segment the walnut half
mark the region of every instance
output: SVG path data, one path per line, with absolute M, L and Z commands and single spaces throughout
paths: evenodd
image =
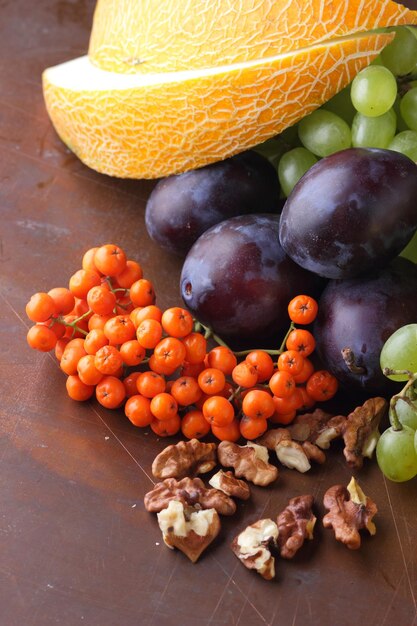
M 233 468 L 237 477 L 242 477 L 260 486 L 265 486 L 275 481 L 278 475 L 278 468 L 268 463 L 268 452 L 267 448 L 250 442 L 244 446 L 240 446 L 234 442 L 222 441 L 218 447 L 218 458 L 222 466 Z
M 302 495 L 291 499 L 286 507 L 279 515 L 277 519 L 277 524 L 279 532 L 278 539 L 278 545 L 281 557 L 288 559 L 292 558 L 301 547 L 306 539 L 313 540 L 313 530 L 317 519 L 313 513 L 312 509 L 314 500 L 312 495 Z
M 174 445 L 167 446 L 154 460 L 152 464 L 152 472 L 155 477 L 160 479 L 171 478 L 181 479 L 191 475 L 202 474 L 210 471 L 216 466 L 216 444 L 212 443 L 205 443 L 201 442 L 197 439 L 192 439 L 188 441 L 181 441 Z
M 170 500 L 177 500 L 185 505 L 194 506 L 197 508 L 206 509 L 214 508 L 220 515 L 233 515 L 236 510 L 236 505 L 234 501 L 223 492 L 217 489 L 207 489 L 201 479 L 197 477 L 193 478 L 187 477 L 179 481 L 173 478 L 169 478 L 155 485 L 153 489 L 146 494 L 144 498 L 144 504 L 147 511 L 156 513 L 168 507 Z
M 234 553 L 247 568 L 256 570 L 264 579 L 269 580 L 275 577 L 275 560 L 271 553 L 271 548 L 277 546 L 278 528 L 275 522 L 270 519 L 262 519 L 249 526 L 233 539 L 231 546 Z
M 350 549 L 354 550 L 359 548 L 361 544 L 361 537 L 359 531 L 366 528 L 371 535 L 376 534 L 376 528 L 372 519 L 377 512 L 377 507 L 373 501 L 365 495 L 353 476 L 347 488 L 342 485 L 335 485 L 329 488 L 325 493 L 323 502 L 325 507 L 329 512 L 323 517 L 323 526 L 326 528 L 333 528 L 337 540 L 343 543 Z
M 171 500 L 167 508 L 157 514 L 159 526 L 162 532 L 164 541 L 167 546 L 172 549 L 176 548 L 183 552 L 194 564 L 197 561 L 203 552 L 217 536 L 220 530 L 220 519 L 215 509 L 211 509 L 203 510 L 188 506 L 184 506 L 182 502 Z
M 209 483 L 215 490 L 219 490 L 228 496 L 246 500 L 250 497 L 250 488 L 246 482 L 235 477 L 231 471 L 226 471 L 220 470 L 209 479 Z

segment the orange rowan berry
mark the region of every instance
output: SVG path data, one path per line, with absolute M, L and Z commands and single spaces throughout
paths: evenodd
M 125 388 L 122 381 L 118 378 L 113 376 L 104 376 L 96 386 L 96 398 L 99 403 L 106 408 L 111 409 L 119 407 L 123 402 L 126 395 Z
M 113 317 L 113 315 L 105 315 L 107 316 L 102 315 L 94 314 L 89 318 L 88 323 L 88 330 L 100 329 L 104 329 L 105 323 Z
M 141 372 L 136 371 L 129 374 L 122 381 L 125 387 L 126 395 L 128 397 L 138 394 L 137 385 L 137 380 L 141 373 Z
M 148 319 L 153 319 L 160 322 L 162 317 L 162 310 L 155 305 L 149 305 L 144 307 L 137 307 L 131 312 L 130 316 L 136 328 L 137 328 L 143 320 Z
M 135 261 L 131 260 L 127 260 L 124 270 L 115 277 L 118 284 L 121 288 L 129 289 L 133 283 L 143 277 L 143 272 L 140 264 Z
M 119 350 L 123 360 L 124 364 L 128 366 L 136 366 L 142 362 L 146 354 L 145 348 L 142 347 L 137 340 L 130 340 L 125 342 L 120 346 Z
M 55 315 L 65 315 L 70 314 L 73 310 L 75 306 L 75 298 L 69 289 L 62 287 L 58 287 L 52 289 L 48 291 L 48 295 L 53 299 L 55 307 Z
M 303 368 L 299 374 L 293 376 L 295 383 L 298 384 L 305 383 L 311 376 L 314 372 L 314 366 L 312 362 L 308 358 L 304 358 Z
M 178 433 L 181 427 L 181 419 L 178 414 L 168 420 L 164 420 L 162 421 L 155 418 L 151 421 L 150 426 L 153 432 L 157 435 L 161 437 L 165 437 L 172 436 Z
M 54 349 L 57 343 L 57 337 L 53 331 L 49 328 L 41 324 L 36 324 L 30 328 L 27 334 L 27 342 L 30 347 L 37 350 L 44 352 L 48 352 Z
M 266 419 L 262 417 L 256 417 L 254 418 L 244 415 L 240 421 L 239 427 L 241 435 L 247 440 L 251 440 L 255 439 L 265 433 L 268 427 L 268 423 Z
M 304 359 L 302 355 L 298 352 L 294 350 L 287 350 L 280 355 L 278 359 L 278 370 L 288 372 L 294 375 L 300 374 L 303 368 L 304 363 Z
M 286 346 L 287 350 L 294 350 L 299 352 L 304 357 L 308 357 L 315 350 L 316 344 L 314 337 L 308 330 L 298 328 L 291 331 L 288 336 L 286 342 Z
M 257 384 L 258 376 L 256 369 L 250 363 L 246 361 L 242 361 L 241 363 L 237 364 L 234 368 L 232 372 L 232 378 L 235 383 L 240 386 L 248 388 L 252 387 Z
M 155 293 L 153 285 L 149 280 L 143 278 L 134 282 L 131 286 L 129 292 L 132 303 L 137 307 L 144 307 L 155 304 Z
M 325 370 L 321 370 L 314 372 L 307 382 L 306 386 L 306 390 L 309 396 L 316 401 L 325 401 L 333 397 L 336 393 L 338 389 L 338 382 L 335 376 Z
M 95 313 L 101 315 L 111 315 L 116 305 L 116 295 L 106 287 L 102 285 L 91 287 L 87 295 L 87 302 L 91 310 Z
M 154 358 L 163 363 L 167 366 L 173 368 L 173 367 L 177 368 L 182 364 L 185 359 L 186 351 L 184 344 L 179 339 L 172 337 L 166 337 L 157 344 L 154 349 Z
M 269 381 L 269 386 L 272 392 L 275 396 L 282 397 L 288 397 L 292 395 L 295 389 L 296 385 L 295 379 L 291 373 L 286 371 L 276 371 L 271 377 Z
M 118 345 L 135 338 L 136 331 L 133 323 L 130 319 L 128 315 L 117 315 L 107 320 L 103 328 L 104 333 L 111 343 Z
M 123 359 L 119 351 L 116 347 L 109 345 L 105 345 L 97 351 L 94 357 L 94 363 L 97 370 L 103 374 L 108 375 L 116 375 L 119 371 L 123 364 Z
M 224 386 L 226 381 L 224 373 L 220 370 L 215 368 L 206 368 L 199 374 L 198 379 L 198 384 L 203 392 L 209 395 L 215 395 L 219 394 L 222 390 Z
M 69 281 L 69 288 L 73 295 L 80 299 L 86 299 L 89 290 L 93 287 L 101 284 L 101 280 L 100 276 L 97 272 L 81 269 L 72 275 Z
M 81 357 L 86 355 L 86 352 L 84 348 L 84 340 L 81 338 L 75 338 L 68 342 L 65 348 L 60 361 L 60 368 L 68 375 L 77 375 L 77 368 L 78 362 L 81 358 Z
M 181 376 L 174 381 L 171 388 L 171 393 L 180 406 L 188 406 L 197 402 L 202 397 L 202 391 L 197 381 L 194 377 L 186 376 Z
M 192 332 L 194 323 L 191 314 L 186 309 L 179 307 L 172 307 L 165 310 L 162 315 L 161 322 L 164 331 L 170 336 L 178 338 L 182 338 L 188 335 Z
M 109 341 L 105 335 L 102 329 L 93 329 L 89 331 L 84 340 L 84 348 L 88 354 L 94 355 L 98 350 L 104 346 L 109 344 Z
M 126 267 L 126 256 L 124 251 L 119 246 L 112 244 L 105 244 L 97 249 L 94 255 L 94 263 L 96 267 L 103 275 L 110 276 L 115 276 L 123 271 Z
M 230 401 L 223 397 L 214 395 L 209 397 L 203 404 L 202 411 L 205 418 L 210 424 L 214 424 L 217 426 L 224 426 L 232 422 L 235 416 L 234 408 Z
M 256 369 L 258 378 L 256 382 L 263 382 L 269 380 L 272 375 L 274 368 L 274 363 L 272 358 L 266 351 L 262 350 L 253 350 L 246 356 L 245 361 L 252 365 Z
M 79 401 L 85 401 L 92 397 L 95 391 L 95 386 L 86 384 L 81 381 L 78 375 L 68 375 L 66 382 L 66 389 L 69 397 L 74 400 Z
M 289 302 L 288 307 L 289 318 L 295 323 L 305 325 L 312 323 L 317 315 L 318 309 L 318 304 L 312 297 L 304 295 L 298 295 Z
M 184 436 L 190 439 L 194 438 L 199 439 L 207 435 L 210 431 L 210 425 L 204 417 L 202 411 L 195 409 L 190 411 L 182 418 L 181 425 L 181 430 Z
M 192 332 L 183 338 L 182 341 L 186 349 L 186 353 L 185 358 L 188 363 L 193 364 L 203 363 L 206 355 L 207 345 L 207 341 L 204 336 L 200 333 L 196 332 Z
M 98 247 L 92 247 L 85 252 L 82 258 L 82 269 L 89 271 L 92 271 L 99 272 L 99 271 L 94 262 L 94 260 L 95 254 L 98 249 Z
M 150 408 L 151 401 L 138 393 L 129 397 L 128 398 L 125 405 L 125 414 L 134 425 L 140 427 L 145 427 L 149 425 L 154 418 Z
M 217 346 L 208 352 L 207 357 L 207 366 L 216 368 L 221 370 L 226 376 L 231 375 L 234 368 L 237 364 L 237 359 L 233 352 L 228 348 L 224 346 Z
M 164 392 L 166 387 L 166 382 L 162 375 L 156 373 L 152 371 L 148 371 L 141 373 L 137 380 L 137 388 L 140 394 L 148 398 L 152 398 L 158 394 Z
M 273 415 L 275 411 L 275 406 L 271 395 L 265 391 L 257 389 L 252 389 L 245 396 L 242 403 L 242 409 L 245 416 L 252 418 L 260 418 L 267 419 Z
M 240 430 L 240 423 L 238 419 L 234 418 L 231 422 L 223 426 L 219 426 L 214 423 L 211 423 L 211 430 L 214 436 L 221 441 L 225 441 L 236 442 L 240 439 L 241 435 Z
M 178 406 L 177 402 L 171 393 L 162 392 L 152 397 L 151 401 L 150 406 L 151 411 L 154 417 L 161 421 L 165 420 L 170 419 L 176 415 L 178 411 Z
M 54 299 L 48 294 L 43 292 L 39 292 L 32 295 L 29 301 L 26 305 L 26 314 L 29 319 L 34 322 L 44 322 L 51 318 L 55 314 L 56 310 Z
M 136 337 L 139 343 L 146 349 L 154 349 L 157 344 L 161 341 L 163 331 L 162 326 L 160 322 L 154 319 L 145 319 L 140 322 L 136 329 Z
M 87 354 L 80 358 L 77 364 L 77 369 L 78 375 L 80 379 L 84 384 L 89 385 L 96 385 L 103 377 L 103 373 L 98 370 L 95 365 L 95 356 Z

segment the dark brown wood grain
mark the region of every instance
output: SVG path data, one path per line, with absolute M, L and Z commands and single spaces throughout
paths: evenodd
M 116 180 L 87 169 L 58 139 L 48 119 L 43 102 L 40 80 L 42 69 L 86 52 L 94 6 L 93 0 L 0 0 L 0 626 L 96 625 L 101 626 L 266 626 L 349 626 L 360 623 L 369 626 L 417 626 L 417 479 L 401 485 L 385 482 L 374 461 L 366 463 L 357 476 L 363 488 L 378 504 L 376 537 L 364 537 L 360 551 L 349 551 L 321 526 L 323 493 L 334 483 L 348 484 L 351 476 L 339 445 L 329 452 L 327 462 L 304 475 L 283 468 L 279 480 L 267 489 L 253 487 L 251 500 L 239 503 L 235 517 L 222 519 L 222 533 L 198 563 L 193 565 L 179 552 L 164 547 L 155 516 L 144 511 L 143 496 L 152 487 L 151 462 L 167 443 L 147 430 L 131 426 L 122 410 L 106 411 L 94 401 L 82 404 L 71 401 L 65 392 L 65 377 L 52 355 L 34 352 L 27 347 L 25 305 L 32 293 L 67 284 L 69 276 L 78 269 L 85 249 L 109 241 L 123 246 L 129 256 L 140 261 L 147 277 L 154 281 L 160 307 L 180 304 L 178 281 L 182 261 L 162 252 L 150 241 L 144 227 L 144 206 L 154 182 Z M 233 537 L 249 523 L 266 516 L 275 518 L 291 497 L 312 492 L 319 520 L 314 541 L 308 542 L 292 561 L 278 560 L 276 582 L 266 582 L 243 567 L 228 547 Z

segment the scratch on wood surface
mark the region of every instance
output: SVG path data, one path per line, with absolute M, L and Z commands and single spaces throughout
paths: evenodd
M 417 613 L 417 603 L 414 589 L 411 580 L 407 562 L 405 556 L 405 552 L 403 547 L 402 542 L 401 536 L 399 531 L 395 514 L 390 497 L 387 481 L 385 477 L 383 476 L 384 485 L 386 490 L 388 502 L 390 507 L 391 512 L 400 549 L 401 555 L 404 565 L 404 569 L 410 591 L 411 597 L 416 611 Z
M 140 469 L 154 486 L 155 482 L 142 466 L 123 443 L 112 428 L 105 421 L 94 406 L 90 405 L 89 407 L 95 415 L 116 440 L 123 449 Z M 12 305 L 4 296 L 0 290 L 0 297 L 27 330 L 29 326 Z M 51 359 L 56 367 L 59 367 L 58 363 L 52 354 L 53 353 L 47 353 L 47 357 Z
M 155 485 L 155 481 L 152 478 L 124 444 L 116 434 L 101 416 L 94 406 L 90 406 L 93 412 L 99 419 L 102 423 L 109 431 L 123 449 L 130 457 L 152 484 Z

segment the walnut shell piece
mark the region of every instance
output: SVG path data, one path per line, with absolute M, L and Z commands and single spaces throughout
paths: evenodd
M 156 513 L 168 507 L 170 501 L 175 500 L 181 502 L 185 505 L 196 507 L 194 508 L 209 509 L 214 508 L 220 515 L 233 515 L 236 510 L 236 505 L 234 501 L 223 492 L 217 489 L 207 489 L 203 481 L 199 477 L 191 478 L 187 477 L 179 481 L 173 478 L 169 478 L 155 485 L 153 489 L 146 494 L 144 498 L 144 504 L 147 511 Z
M 179 479 L 211 471 L 216 466 L 216 444 L 212 443 L 205 443 L 201 442 L 197 439 L 192 439 L 188 441 L 181 441 L 176 444 L 167 446 L 154 460 L 152 464 L 152 472 L 155 477 L 160 479 L 171 478 L 175 478 Z
M 276 480 L 278 476 L 278 471 L 276 467 L 268 463 L 268 452 L 265 447 L 250 443 L 244 446 L 240 446 L 232 442 L 222 441 L 218 447 L 218 458 L 221 465 L 225 467 L 233 467 L 235 474 L 238 478 L 242 477 L 250 481 L 259 486 L 265 486 Z
M 343 437 L 345 445 L 344 454 L 349 467 L 358 469 L 362 467 L 365 456 L 371 457 L 376 446 L 379 436 L 379 423 L 388 410 L 388 403 L 383 397 L 375 397 L 367 400 L 363 405 L 358 407 L 352 412 L 347 417 L 343 432 Z
M 310 459 L 323 464 L 325 460 L 325 454 L 315 445 L 307 441 L 301 444 L 293 440 L 289 429 L 283 428 L 276 428 L 268 431 L 261 437 L 257 440 L 257 444 L 264 445 L 270 450 L 275 450 L 278 460 L 285 466 L 291 469 L 296 469 L 300 472 L 304 473 L 311 468 Z
M 313 540 L 313 530 L 317 519 L 312 510 L 314 499 L 312 495 L 302 495 L 291 499 L 285 509 L 278 515 L 277 524 L 279 532 L 278 537 L 278 547 L 282 558 L 291 559 L 301 547 L 306 539 Z
M 359 531 L 366 528 L 371 535 L 376 534 L 376 528 L 372 519 L 377 512 L 377 506 L 370 498 L 365 495 L 353 476 L 347 488 L 342 485 L 335 485 L 329 488 L 325 493 L 323 502 L 325 507 L 329 512 L 323 517 L 323 526 L 326 528 L 333 528 L 337 540 L 343 543 L 350 549 L 354 550 L 359 548 L 361 544 L 361 537 Z
M 262 519 L 250 525 L 232 540 L 231 548 L 235 554 L 246 568 L 256 570 L 264 579 L 269 580 L 275 577 L 275 560 L 271 553 L 271 548 L 276 548 L 278 535 L 278 528 L 275 522 L 270 519 Z
M 294 440 L 302 442 L 307 441 L 314 444 L 322 449 L 329 449 L 331 440 L 342 437 L 343 429 L 346 421 L 346 417 L 342 415 L 334 415 L 326 412 L 317 407 L 313 412 L 298 415 L 288 428 Z
M 243 480 L 238 479 L 231 471 L 220 470 L 209 479 L 209 484 L 217 490 L 221 491 L 228 496 L 246 500 L 250 498 L 250 489 L 248 484 Z
M 163 535 L 163 539 L 166 545 L 172 549 L 176 548 L 181 551 L 194 563 L 198 560 L 201 555 L 213 541 L 220 531 L 220 519 L 215 509 L 211 509 L 203 510 L 192 507 L 186 506 L 181 502 L 171 500 L 167 508 L 158 513 L 158 523 Z

